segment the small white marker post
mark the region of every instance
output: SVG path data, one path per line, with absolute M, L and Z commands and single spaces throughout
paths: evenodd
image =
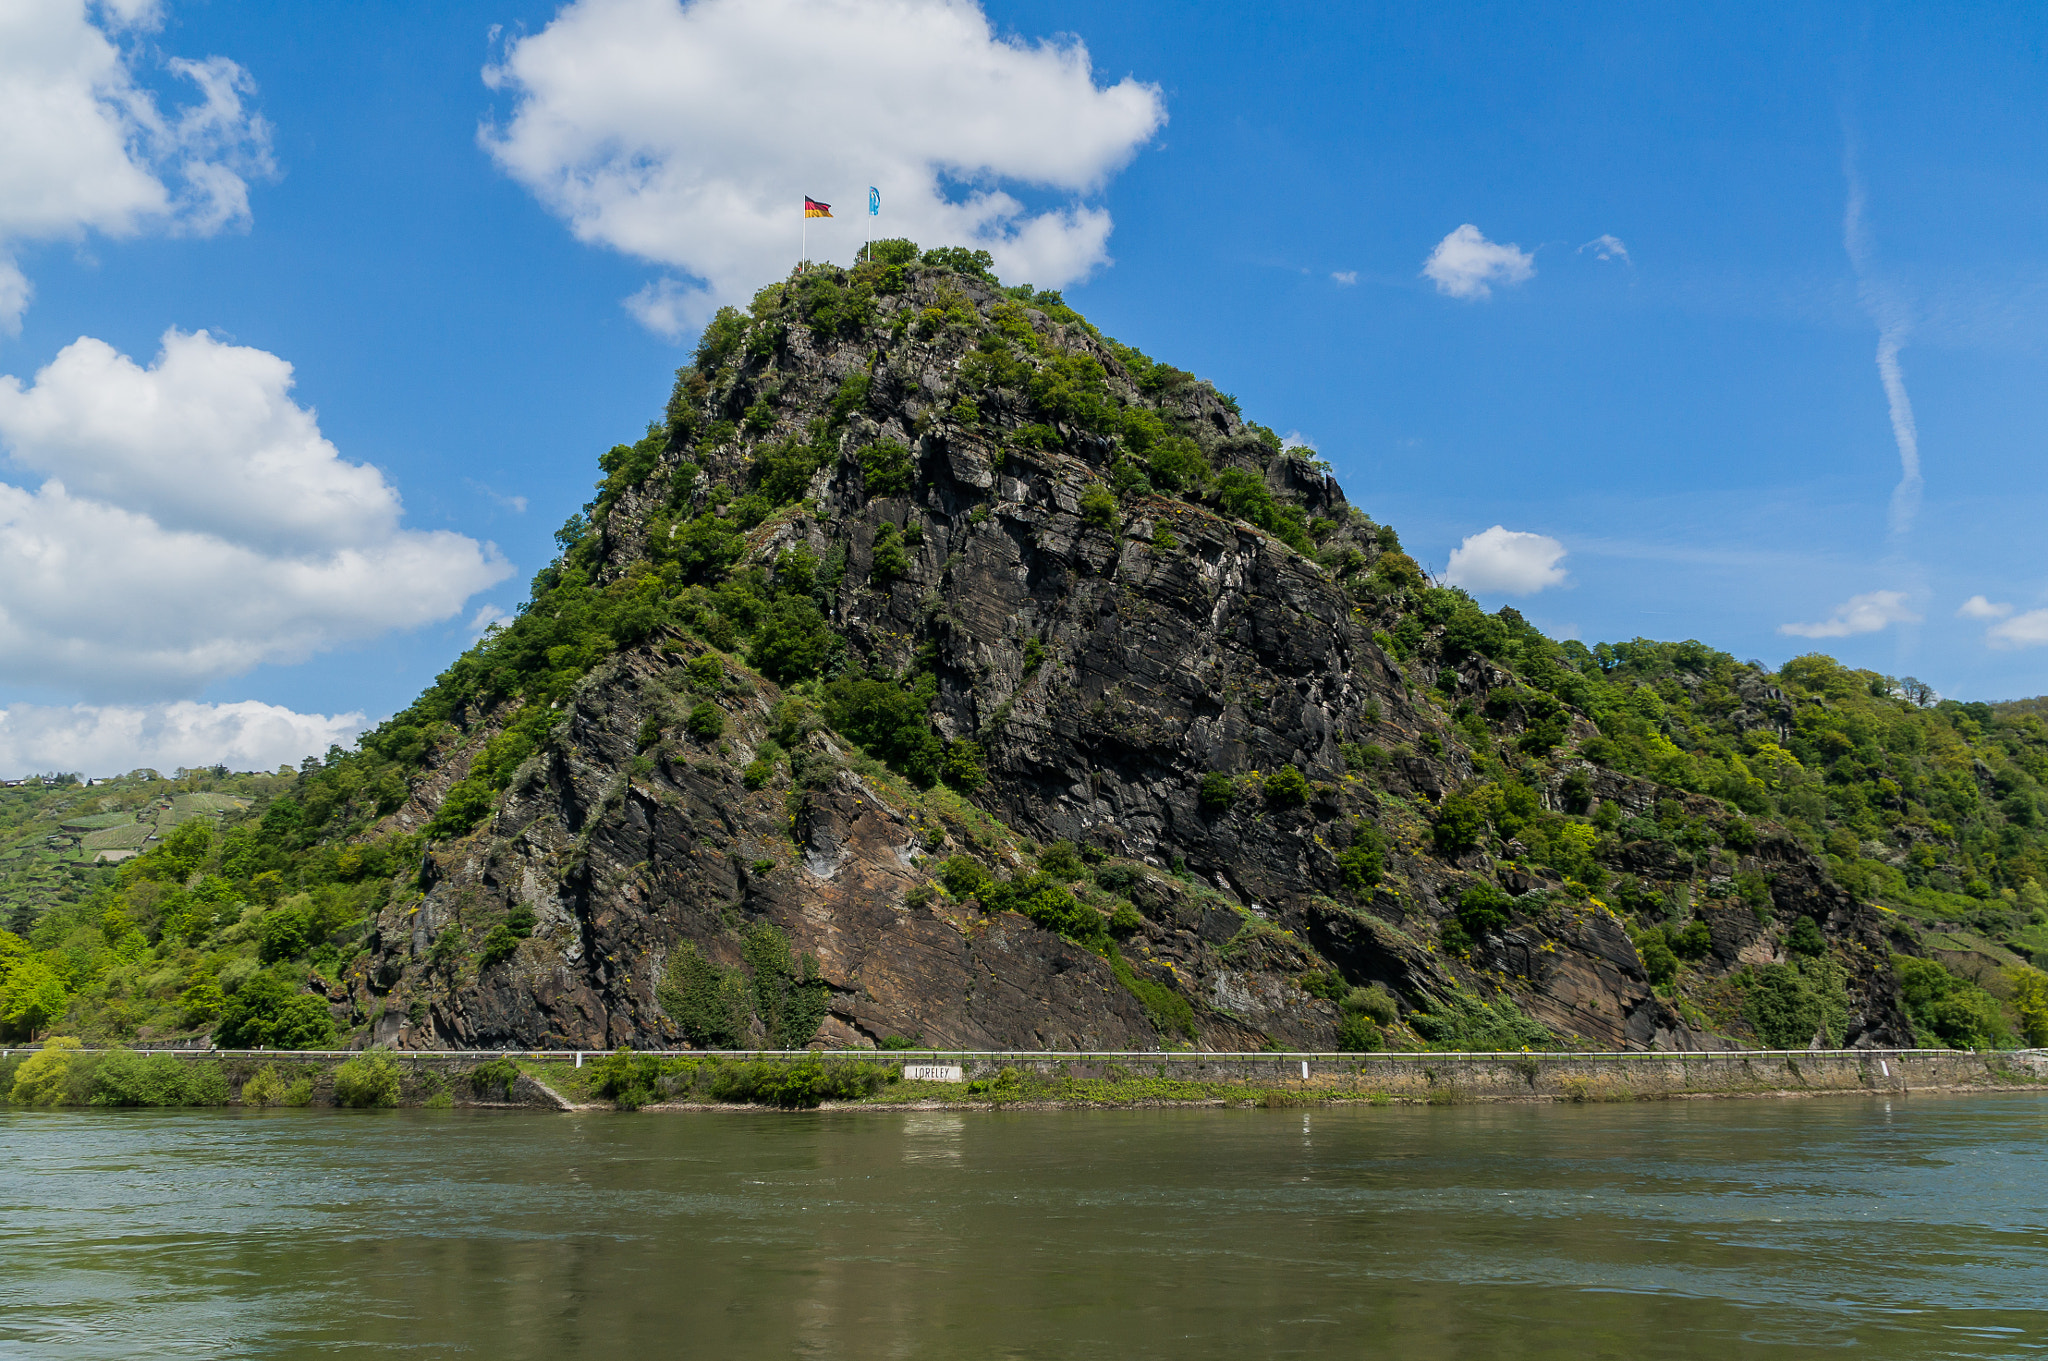
M 1307 1081 L 1309 1077 L 1309 1063 L 1305 1060 L 1301 1062 L 1301 1076 L 1304 1081 Z
M 575 1067 L 580 1069 L 582 1065 L 583 1057 L 582 1051 L 577 1051 L 575 1057 Z

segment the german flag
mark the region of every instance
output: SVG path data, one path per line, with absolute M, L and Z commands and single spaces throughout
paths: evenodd
M 804 201 L 805 218 L 828 218 L 832 216 L 830 209 L 831 205 L 806 197 Z

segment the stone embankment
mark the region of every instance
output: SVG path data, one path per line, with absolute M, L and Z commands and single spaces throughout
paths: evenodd
M 1507 1053 L 1299 1054 L 962 1052 L 950 1051 L 731 1052 L 673 1051 L 650 1057 L 722 1061 L 837 1061 L 911 1067 L 864 1105 L 983 1104 L 991 1101 L 1083 1106 L 1227 1103 L 1246 1100 L 1277 1104 L 1367 1101 L 1377 1103 L 1604 1102 L 1727 1097 L 1773 1097 L 2015 1090 L 2048 1088 L 2048 1050 L 2000 1051 L 1893 1050 L 1642 1053 Z M 403 1075 L 401 1105 L 428 1104 L 562 1110 L 591 1108 L 585 1065 L 602 1053 L 566 1051 L 418 1051 L 387 1054 Z M 332 1105 L 334 1070 L 359 1052 L 165 1051 L 188 1063 L 220 1065 L 238 1104 L 243 1084 L 265 1067 L 287 1080 L 311 1079 L 311 1105 Z M 469 1075 L 487 1063 L 497 1068 L 510 1059 L 521 1071 L 510 1085 L 472 1083 Z M 34 1050 L 0 1050 L 0 1064 L 6 1064 Z M 934 1069 L 955 1080 L 919 1080 Z
M 1995 1052 L 1842 1050 L 1633 1053 L 1095 1056 L 953 1055 L 969 1078 L 983 1077 L 1006 1066 L 1076 1079 L 1148 1076 L 1196 1083 L 1239 1084 L 1264 1090 L 1298 1088 L 1304 1095 L 1335 1099 L 1378 1096 L 1439 1104 L 1492 1101 L 1620 1101 L 1702 1097 L 1777 1096 L 2023 1088 L 2048 1082 L 2048 1051 Z

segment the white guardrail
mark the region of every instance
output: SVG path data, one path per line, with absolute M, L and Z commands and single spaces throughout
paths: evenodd
M 2048 1059 L 2048 1049 L 1995 1050 L 1871 1049 L 1576 1051 L 1408 1051 L 1386 1052 L 1270 1051 L 1242 1052 L 1180 1051 L 1011 1051 L 921 1048 L 917 1049 L 777 1050 L 724 1050 L 658 1049 L 628 1051 L 637 1055 L 666 1058 L 760 1059 L 822 1057 L 903 1063 L 953 1061 L 1132 1061 L 1178 1063 L 1225 1062 L 1441 1062 L 1505 1060 L 1588 1061 L 1754 1060 L 1761 1058 L 1875 1058 L 1998 1054 L 2017 1058 Z M 346 1060 L 372 1051 L 410 1060 L 464 1061 L 509 1058 L 581 1061 L 617 1052 L 603 1049 L 379 1050 L 315 1050 L 133 1047 L 83 1047 L 69 1051 L 82 1054 L 126 1052 L 212 1058 Z M 39 1052 L 44 1045 L 0 1046 L 0 1058 Z

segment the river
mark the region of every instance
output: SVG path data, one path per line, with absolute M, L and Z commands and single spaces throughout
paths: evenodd
M 0 1357 L 361 1356 L 823 1358 L 1715 1358 L 1846 1352 L 1889 1358 L 2036 1356 L 2048 1346 L 2048 1100 L 2031 1094 L 1599 1105 L 1096 1111 L 550 1114 L 461 1111 L 6 1111 L 0 1115 Z

